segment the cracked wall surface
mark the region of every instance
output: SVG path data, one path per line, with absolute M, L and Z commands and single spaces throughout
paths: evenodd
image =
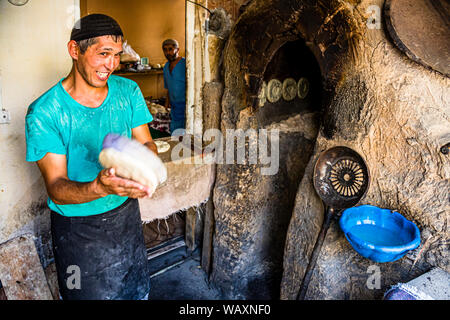
M 43 224 L 39 222 L 42 217 L 49 221 L 48 210 L 46 210 L 46 200 L 47 196 L 44 182 L 36 164 L 25 162 L 26 145 L 25 140 L 25 116 L 28 107 L 33 101 L 61 79 L 71 67 L 71 60 L 66 46 L 75 17 L 76 1 L 71 0 L 57 1 L 46 0 L 39 3 L 32 1 L 21 7 L 14 6 L 7 1 L 0 1 L 0 44 L 4 49 L 0 51 L 0 109 L 5 109 L 10 113 L 11 121 L 0 125 L 0 243 L 25 232 L 35 233 L 35 229 L 40 229 Z M 51 34 L 51 37 L 42 36 Z

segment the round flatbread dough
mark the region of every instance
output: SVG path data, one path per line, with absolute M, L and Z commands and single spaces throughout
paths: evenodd
M 154 141 L 157 147 L 158 153 L 162 153 L 167 152 L 170 148 L 170 144 L 165 141 L 156 140 Z
M 282 82 L 277 79 L 274 79 L 270 80 L 267 86 L 266 94 L 267 96 L 267 100 L 272 103 L 276 102 L 281 98 L 282 94 Z
M 300 99 L 305 99 L 309 91 L 309 83 L 308 79 L 303 77 L 304 78 L 300 78 L 298 82 L 298 95 Z
M 284 100 L 288 101 L 292 101 L 297 95 L 297 82 L 292 78 L 288 78 L 284 80 L 282 88 L 282 95 Z
M 263 107 L 266 102 L 267 101 L 266 96 L 267 85 L 265 81 L 264 81 L 261 87 L 258 97 L 258 103 L 259 107 Z
M 140 161 L 132 157 L 125 153 L 116 150 L 112 148 L 107 148 L 102 150 L 99 156 L 99 160 L 102 165 L 106 168 L 115 168 L 115 174 L 120 177 L 132 180 L 150 188 L 153 193 L 158 185 L 158 180 L 154 172 L 147 167 L 143 161 Z
M 153 193 L 156 187 L 167 179 L 167 170 L 164 164 L 156 154 L 140 143 L 132 139 L 114 134 L 110 134 L 105 137 L 103 144 L 103 148 L 99 155 L 99 161 L 104 168 L 114 168 L 117 176 L 135 181 L 150 188 Z

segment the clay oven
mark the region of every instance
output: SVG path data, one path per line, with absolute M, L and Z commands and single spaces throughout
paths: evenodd
M 322 224 L 324 208 L 312 185 L 312 170 L 320 152 L 337 145 L 347 146 L 362 155 L 369 167 L 372 181 L 366 196 L 359 202 L 397 210 L 418 225 L 422 233 L 422 245 L 397 262 L 377 265 L 383 275 L 381 286 L 371 290 L 366 285 L 369 267 L 374 263 L 357 255 L 345 239 L 336 221 L 332 222 L 305 299 L 381 298 L 384 290 L 397 281 L 406 281 L 435 265 L 448 270 L 449 158 L 439 150 L 449 139 L 449 79 L 440 73 L 426 68 L 409 59 L 393 45 L 382 24 L 371 29 L 369 5 L 383 9 L 383 1 L 255 1 L 248 4 L 232 29 L 223 53 L 223 84 L 221 129 L 279 129 L 279 169 L 276 175 L 261 175 L 261 165 L 248 164 L 238 165 L 218 164 L 214 190 L 215 226 L 211 281 L 221 289 L 227 299 L 295 299 L 306 270 L 314 244 Z M 261 101 L 261 90 L 274 79 L 280 80 L 275 87 L 290 77 L 297 83 L 304 76 L 311 84 L 308 99 L 278 99 L 268 96 Z

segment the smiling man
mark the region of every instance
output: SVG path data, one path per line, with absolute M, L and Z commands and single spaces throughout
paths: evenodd
M 97 13 L 84 17 L 76 23 L 67 46 L 73 63 L 70 73 L 30 105 L 26 117 L 27 161 L 36 162 L 43 176 L 48 195 L 47 203 L 51 211 L 51 231 L 60 292 L 63 299 L 145 299 L 150 289 L 150 283 L 138 198 L 151 196 L 149 189 L 133 181 L 116 176 L 114 168 L 103 169 L 98 160 L 104 137 L 110 132 L 136 139 L 157 154 L 157 148 L 151 137 L 147 124 L 152 118 L 139 88 L 135 82 L 111 74 L 119 66 L 122 49 L 123 33 L 117 22 L 108 16 Z

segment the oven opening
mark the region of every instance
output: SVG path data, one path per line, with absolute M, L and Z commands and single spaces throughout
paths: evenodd
M 157 273 L 162 271 L 173 264 L 183 260 L 187 257 L 187 253 L 185 241 L 185 224 L 186 211 L 179 211 L 164 219 L 158 219 L 143 225 L 144 235 L 151 276 L 153 276 Z

